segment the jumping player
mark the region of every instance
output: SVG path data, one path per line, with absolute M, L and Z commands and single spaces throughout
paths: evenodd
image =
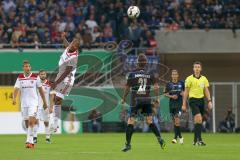
M 122 104 L 126 103 L 126 98 L 131 89 L 130 116 L 128 119 L 126 133 L 126 140 L 125 147 L 121 150 L 124 152 L 128 152 L 131 148 L 131 139 L 133 132 L 133 128 L 135 120 L 135 117 L 138 113 L 138 111 L 142 110 L 142 114 L 146 114 L 146 121 L 150 128 L 157 138 L 158 141 L 161 146 L 162 150 L 166 146 L 164 141 L 161 137 L 160 133 L 157 127 L 153 122 L 152 111 L 153 113 L 152 106 L 152 101 L 153 97 L 150 96 L 151 85 L 152 86 L 154 86 L 154 93 L 155 95 L 154 102 L 157 107 L 159 104 L 159 89 L 158 80 L 151 74 L 144 70 L 147 64 L 147 59 L 145 55 L 141 53 L 138 57 L 137 63 L 138 67 L 136 71 L 132 72 L 130 72 L 127 78 L 127 83 L 125 86 L 124 92 L 122 100 Z
M 74 83 L 76 70 L 78 59 L 78 53 L 80 46 L 80 41 L 79 39 L 75 39 L 70 43 L 69 44 L 65 37 L 65 33 L 63 33 L 62 36 L 63 41 L 64 45 L 66 48 L 60 58 L 59 63 L 59 73 L 58 73 L 54 83 L 50 86 L 56 93 L 54 105 L 54 122 L 50 127 L 51 132 L 56 132 L 58 127 L 58 122 L 60 118 L 61 114 L 61 109 L 62 101 L 64 98 L 64 96 L 69 94 Z

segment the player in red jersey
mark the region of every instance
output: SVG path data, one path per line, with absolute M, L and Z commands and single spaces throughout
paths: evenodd
M 34 148 L 33 137 L 33 130 L 36 120 L 38 105 L 38 94 L 37 90 L 38 90 L 43 101 L 43 108 L 46 109 L 48 108 L 42 87 L 42 84 L 38 75 L 38 74 L 31 73 L 31 67 L 29 62 L 24 60 L 23 65 L 23 69 L 24 73 L 20 74 L 19 75 L 17 79 L 14 87 L 13 100 L 13 105 L 17 104 L 16 103 L 16 98 L 20 90 L 21 95 L 20 99 L 21 103 L 21 110 L 23 118 L 25 121 L 27 128 L 28 128 L 27 133 L 26 148 Z
M 54 122 L 50 127 L 51 132 L 56 132 L 58 127 L 58 123 L 61 116 L 61 109 L 62 101 L 64 98 L 64 96 L 68 95 L 74 83 L 75 78 L 74 76 L 76 72 L 77 65 L 78 59 L 78 53 L 80 46 L 80 39 L 75 39 L 70 43 L 67 41 L 65 37 L 65 33 L 63 33 L 62 36 L 63 41 L 64 45 L 66 48 L 60 58 L 59 63 L 59 73 L 58 73 L 54 83 L 51 85 L 53 90 L 55 90 L 56 96 L 55 95 L 54 116 Z

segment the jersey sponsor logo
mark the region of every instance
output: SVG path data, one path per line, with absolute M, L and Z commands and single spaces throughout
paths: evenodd
M 33 88 L 35 87 L 32 86 L 26 86 L 22 87 L 22 89 Z
M 135 74 L 135 78 L 140 78 L 138 77 L 146 78 L 150 78 L 150 75 L 140 74 Z

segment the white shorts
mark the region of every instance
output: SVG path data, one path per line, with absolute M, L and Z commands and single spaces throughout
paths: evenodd
M 72 88 L 73 84 L 68 83 L 64 82 L 62 82 L 58 84 L 55 89 L 56 95 L 56 96 L 61 98 L 64 99 L 64 96 L 68 95 L 70 92 Z
M 49 122 L 50 116 L 49 112 L 44 110 L 43 108 L 39 108 L 38 110 L 36 119 L 46 122 Z
M 38 107 L 22 107 L 21 110 L 22 115 L 23 119 L 24 120 L 28 120 L 30 116 L 31 117 L 37 117 L 37 113 Z

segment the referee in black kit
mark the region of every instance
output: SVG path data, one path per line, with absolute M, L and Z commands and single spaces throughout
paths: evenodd
M 182 110 L 185 111 L 187 110 L 187 98 L 189 98 L 189 106 L 191 107 L 192 113 L 194 117 L 194 140 L 193 145 L 203 146 L 207 145 L 203 142 L 201 135 L 202 129 L 202 117 L 204 113 L 205 109 L 204 108 L 204 97 L 208 98 L 207 99 L 208 105 L 208 109 L 211 110 L 212 108 L 212 103 L 210 94 L 209 89 L 209 83 L 206 77 L 202 75 L 201 76 L 202 66 L 201 62 L 194 62 L 193 67 L 193 71 L 195 73 L 191 75 L 186 78 L 185 83 L 185 93 L 184 91 Z

